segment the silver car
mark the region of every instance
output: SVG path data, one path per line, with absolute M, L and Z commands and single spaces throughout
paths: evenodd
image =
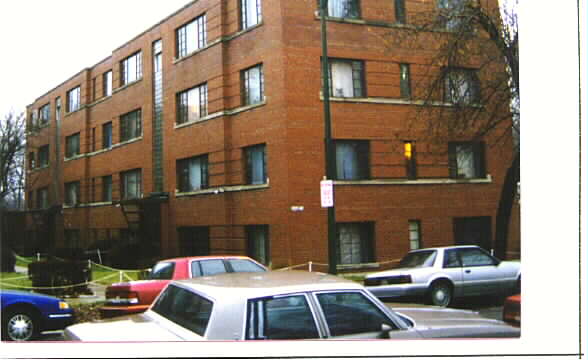
M 71 341 L 172 341 L 233 340 L 318 339 L 354 338 L 359 339 L 386 338 L 411 339 L 458 337 L 520 337 L 520 330 L 497 320 L 484 319 L 472 312 L 435 308 L 422 308 L 398 312 L 391 310 L 370 293 L 360 284 L 331 275 L 294 271 L 280 272 L 250 273 L 233 273 L 171 282 L 145 313 L 103 321 L 73 325 L 65 329 L 65 339 Z
M 411 296 L 424 297 L 429 303 L 439 306 L 448 306 L 454 299 L 469 296 L 492 295 L 507 295 L 520 292 L 521 271 L 519 261 L 500 261 L 478 246 L 454 246 L 450 247 L 433 248 L 411 251 L 402 259 L 397 269 L 373 273 L 365 277 L 364 284 L 367 289 L 380 298 Z

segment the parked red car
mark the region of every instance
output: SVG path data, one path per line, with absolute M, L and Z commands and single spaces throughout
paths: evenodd
M 518 295 L 513 295 L 507 298 L 505 301 L 503 309 L 503 321 L 511 324 L 512 325 L 520 327 L 521 317 L 521 294 L 516 294 Z
M 105 318 L 143 312 L 148 309 L 152 302 L 171 280 L 178 280 L 225 273 L 238 272 L 266 272 L 267 268 L 249 257 L 241 256 L 201 256 L 197 257 L 186 257 L 163 260 L 155 264 L 146 280 L 116 283 L 106 288 L 106 305 L 100 308 L 101 317 Z

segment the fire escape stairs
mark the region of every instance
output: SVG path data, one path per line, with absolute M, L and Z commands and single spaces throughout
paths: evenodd
M 124 202 L 120 202 L 120 207 L 128 226 L 129 230 L 134 233 L 137 234 L 139 230 L 142 216 L 142 210 L 141 206 L 139 202 L 132 202 L 126 201 Z

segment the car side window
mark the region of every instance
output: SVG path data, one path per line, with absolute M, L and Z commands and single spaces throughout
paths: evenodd
M 224 262 L 222 259 L 213 259 L 211 260 L 201 260 L 200 263 L 202 273 L 202 277 L 203 276 L 215 275 L 221 273 L 225 273 L 227 272 L 225 267 Z
M 155 280 L 168 280 L 172 279 L 175 267 L 175 263 L 171 262 L 162 262 L 155 265 L 153 269 L 150 273 L 148 279 Z
M 461 263 L 458 255 L 457 250 L 446 250 L 445 253 L 443 263 L 443 267 L 446 268 L 456 268 L 461 267 Z
M 464 267 L 485 266 L 492 266 L 497 264 L 493 258 L 481 250 L 476 248 L 472 248 L 470 249 L 460 249 L 460 253 L 463 264 Z
M 324 314 L 331 336 L 339 336 L 371 332 L 381 332 L 383 323 L 394 329 L 398 328 L 370 299 L 360 292 L 330 292 L 317 294 L 317 298 Z
M 264 268 L 249 260 L 245 259 L 229 259 L 228 262 L 234 272 L 264 272 L 265 270 Z
M 207 299 L 195 293 L 173 285 L 169 285 L 164 291 L 153 306 L 152 310 L 160 315 L 181 326 L 192 331 L 200 336 L 204 336 L 212 313 L 213 303 Z
M 246 339 L 251 340 L 282 339 L 309 339 L 318 338 L 319 334 L 315 320 L 305 295 L 293 295 L 291 296 L 284 296 L 251 300 L 248 303 Z

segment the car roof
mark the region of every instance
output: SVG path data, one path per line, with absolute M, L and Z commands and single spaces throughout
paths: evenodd
M 435 250 L 443 250 L 452 249 L 471 248 L 480 248 L 479 246 L 473 245 L 456 245 L 454 246 L 434 247 L 419 249 L 411 250 L 410 252 L 428 251 Z
M 347 289 L 363 289 L 363 286 L 358 283 L 340 277 L 322 273 L 290 270 L 291 271 L 275 271 L 251 273 L 229 273 L 183 280 L 173 281 L 184 287 L 192 289 L 217 299 L 221 298 L 228 295 L 233 296 L 238 293 L 241 297 L 248 298 L 270 296 L 289 293 L 308 291 L 334 290 Z
M 179 257 L 159 260 L 158 262 L 183 261 L 201 260 L 218 259 L 241 259 L 252 260 L 252 259 L 246 256 L 234 255 L 208 255 L 206 256 L 201 256 Z

